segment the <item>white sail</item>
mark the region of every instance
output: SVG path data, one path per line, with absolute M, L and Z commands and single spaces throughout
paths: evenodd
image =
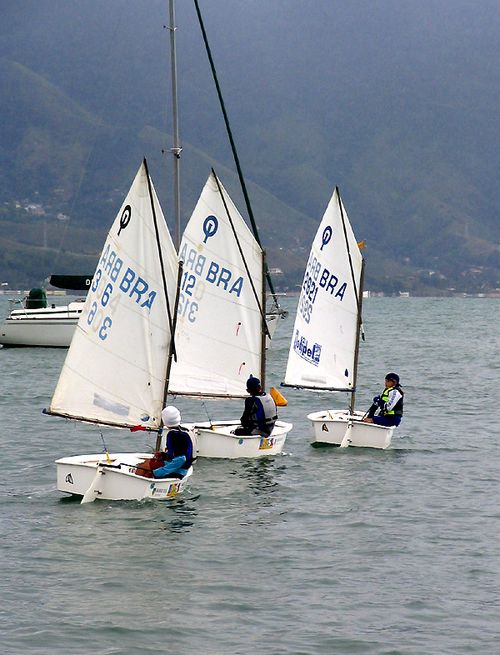
M 183 235 L 179 255 L 184 264 L 175 339 L 178 361 L 173 363 L 169 381 L 169 392 L 173 394 L 198 395 L 209 397 L 246 397 L 245 383 L 251 373 L 257 377 L 261 374 L 262 342 L 262 316 L 263 252 L 220 182 L 213 173 L 209 177 Z
M 323 390 L 349 390 L 353 389 L 358 309 L 358 298 L 362 265 L 362 258 L 345 209 L 342 203 L 337 189 L 335 189 L 313 242 L 302 285 L 290 347 L 284 385 Z
M 149 193 L 147 169 L 143 162 L 109 232 L 49 409 L 49 413 L 114 425 L 158 427 L 160 423 L 168 355 L 171 337 L 164 283 L 165 279 L 169 305 L 173 308 L 177 275 L 177 256 L 154 187 Z M 164 270 L 163 279 L 160 252 Z M 152 206 L 156 217 L 155 223 Z

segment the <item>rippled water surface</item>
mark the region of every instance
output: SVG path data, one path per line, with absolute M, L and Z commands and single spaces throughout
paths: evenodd
M 310 448 L 307 412 L 346 405 L 345 395 L 328 396 L 286 389 L 289 406 L 281 410 L 281 417 L 294 423 L 283 456 L 261 461 L 198 461 L 189 490 L 171 503 L 100 501 L 82 506 L 55 491 L 55 457 L 101 450 L 100 430 L 40 414 L 50 400 L 66 351 L 43 349 L 0 349 L 1 530 L 0 639 L 2 654 L 66 655 L 154 653 L 219 655 L 288 654 L 495 654 L 499 652 L 500 599 L 498 546 L 500 531 L 499 488 L 498 332 L 499 300 L 486 299 L 426 299 L 372 298 L 363 303 L 367 342 L 362 344 L 357 400 L 358 408 L 367 408 L 389 370 L 399 371 L 406 393 L 405 418 L 389 450 Z M 279 385 L 284 371 L 293 318 L 281 322 L 269 354 L 268 385 Z M 241 404 L 201 404 L 179 400 L 185 420 L 240 416 Z M 104 434 L 109 450 L 143 450 L 147 445 L 144 434 L 107 430 Z M 6 299 L 0 299 L 1 318 L 8 312 Z M 296 298 L 283 300 L 294 313 Z

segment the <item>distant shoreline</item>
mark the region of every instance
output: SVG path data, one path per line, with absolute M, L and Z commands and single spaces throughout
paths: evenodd
M 387 294 L 383 292 L 372 292 L 368 291 L 363 297 L 364 301 L 376 298 L 395 298 L 405 300 L 419 298 L 434 298 L 438 299 L 457 298 L 473 298 L 496 299 L 500 298 L 500 291 L 496 292 L 477 293 L 455 292 L 447 294 L 441 294 L 437 295 L 411 294 L 406 295 Z M 0 296 L 17 296 L 30 294 L 28 290 L 0 289 Z M 64 290 L 50 290 L 45 290 L 46 295 L 55 296 L 73 296 L 78 294 L 72 293 L 68 293 Z M 298 297 L 301 291 L 294 291 L 292 292 L 278 292 L 275 294 L 277 298 L 287 298 Z M 273 295 L 269 294 L 270 298 Z

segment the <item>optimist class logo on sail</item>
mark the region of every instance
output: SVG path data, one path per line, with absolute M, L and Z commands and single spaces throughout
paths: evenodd
M 203 295 L 203 287 L 206 282 L 230 297 L 240 298 L 244 287 L 245 279 L 215 259 L 209 259 L 201 251 L 203 245 L 216 235 L 219 229 L 219 221 L 215 216 L 211 215 L 205 218 L 202 228 L 203 238 L 198 245 L 189 243 L 185 237 L 181 245 L 180 258 L 184 263 L 184 270 L 181 283 L 181 292 L 179 296 L 178 316 L 184 316 L 192 323 L 196 321 L 200 301 Z

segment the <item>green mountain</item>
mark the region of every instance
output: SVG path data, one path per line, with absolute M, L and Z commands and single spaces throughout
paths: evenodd
M 477 7 L 466 0 L 415 3 L 318 0 L 306 9 L 300 0 L 288 0 L 286 5 L 261 0 L 230 6 L 221 0 L 212 0 L 202 11 L 253 207 L 270 266 L 283 271 L 274 278 L 277 287 L 293 289 L 300 283 L 311 240 L 335 184 L 339 186 L 357 237 L 366 241 L 366 288 L 388 292 L 445 293 L 451 288 L 463 291 L 490 291 L 500 286 L 499 241 L 495 173 L 498 168 L 498 68 L 495 64 L 498 17 L 494 3 L 486 0 Z M 0 278 L 13 286 L 31 287 L 52 273 L 86 273 L 94 267 L 101 244 L 141 161 L 145 155 L 167 216 L 171 215 L 171 184 L 168 49 L 166 2 L 151 0 L 145 13 L 143 2 L 27 0 L 5 3 L 0 24 Z M 177 3 L 181 133 L 183 146 L 181 176 L 183 220 L 187 219 L 213 165 L 241 209 L 245 210 L 192 3 Z

